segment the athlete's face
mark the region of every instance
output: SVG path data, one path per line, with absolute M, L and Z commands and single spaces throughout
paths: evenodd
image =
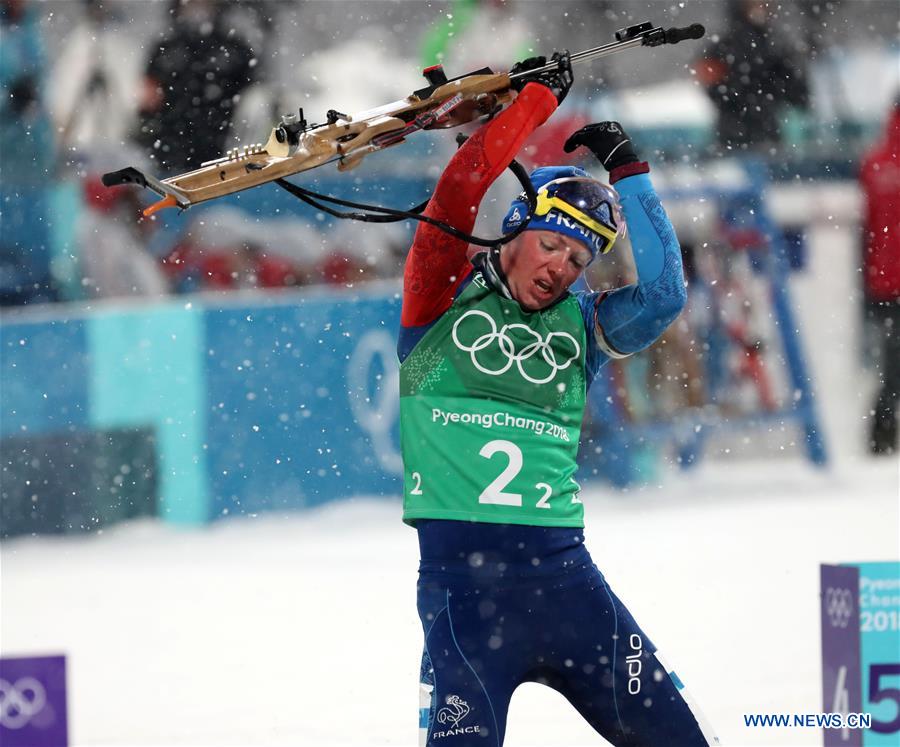
M 591 260 L 591 254 L 586 245 L 576 239 L 551 231 L 532 230 L 524 232 L 500 252 L 501 265 L 513 296 L 526 311 L 535 311 L 545 308 L 555 301 L 580 276 Z

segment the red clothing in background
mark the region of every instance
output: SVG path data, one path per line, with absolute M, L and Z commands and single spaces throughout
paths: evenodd
M 867 300 L 877 302 L 896 301 L 900 296 L 900 106 L 895 106 L 889 120 L 884 139 L 870 151 L 864 158 L 860 174 L 860 184 L 864 194 L 863 221 L 864 235 L 863 256 L 864 284 Z

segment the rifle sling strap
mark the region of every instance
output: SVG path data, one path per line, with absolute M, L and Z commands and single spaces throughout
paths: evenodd
M 277 185 L 305 203 L 334 217 L 372 223 L 386 223 L 412 219 L 430 224 L 456 238 L 478 246 L 491 247 L 508 243 L 525 230 L 536 206 L 537 196 L 526 171 L 517 161 L 513 160 L 508 167 L 516 176 L 522 185 L 529 205 L 528 217 L 512 232 L 501 237 L 490 239 L 485 239 L 463 232 L 444 222 L 421 214 L 429 202 L 426 201 L 407 210 L 401 210 L 350 201 L 316 192 L 299 186 L 282 178 L 274 181 Z M 325 205 L 322 201 L 359 211 L 368 212 L 343 212 Z

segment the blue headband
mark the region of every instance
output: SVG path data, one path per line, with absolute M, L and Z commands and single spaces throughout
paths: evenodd
M 600 250 L 607 242 L 604 237 L 579 223 L 569 216 L 554 209 L 545 215 L 532 217 L 525 230 L 546 230 L 560 233 L 580 241 L 589 249 L 593 261 Z M 536 191 L 548 183 L 557 179 L 575 177 L 592 178 L 585 170 L 574 166 L 552 166 L 536 168 L 530 175 L 530 180 Z M 518 228 L 528 213 L 528 204 L 523 195 L 513 201 L 507 214 L 502 223 L 501 230 L 504 235 Z

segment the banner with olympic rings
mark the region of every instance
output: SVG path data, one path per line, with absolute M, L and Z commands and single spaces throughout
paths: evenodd
M 829 729 L 824 730 L 824 746 L 869 747 L 896 745 L 900 732 L 900 562 L 872 562 L 820 566 L 821 592 L 822 674 L 823 713 L 871 713 L 871 727 L 863 730 Z
M 68 740 L 66 688 L 66 661 L 62 655 L 35 657 L 0 657 L 0 743 L 6 747 L 66 747 Z

